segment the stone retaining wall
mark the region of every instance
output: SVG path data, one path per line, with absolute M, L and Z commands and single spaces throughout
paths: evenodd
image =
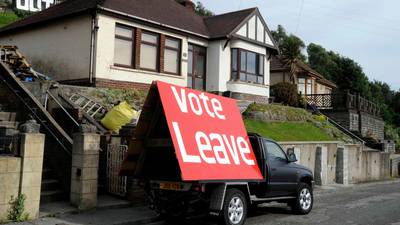
M 294 148 L 299 164 L 305 166 L 313 171 L 316 183 L 319 185 L 328 185 L 337 183 L 344 184 L 360 183 L 372 181 L 385 180 L 390 178 L 390 153 L 368 150 L 363 145 L 359 144 L 345 145 L 339 142 L 282 142 L 281 145 L 285 151 L 290 148 Z
M 391 175 L 392 177 L 396 177 L 399 178 L 400 176 L 400 154 L 393 154 L 395 155 L 391 155 L 391 164 L 390 162 L 391 170 Z

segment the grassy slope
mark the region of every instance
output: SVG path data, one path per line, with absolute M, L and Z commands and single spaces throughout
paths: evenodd
M 263 122 L 250 119 L 245 119 L 245 126 L 249 132 L 254 132 L 277 141 L 331 141 L 335 139 L 324 132 L 319 128 L 312 123 L 308 122 Z
M 18 20 L 18 16 L 16 15 L 12 12 L 7 12 L 3 13 L 0 13 L 0 27 L 2 27 L 11 23 L 17 20 Z

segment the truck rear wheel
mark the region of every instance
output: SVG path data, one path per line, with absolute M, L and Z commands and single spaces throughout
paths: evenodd
M 291 207 L 294 212 L 294 213 L 302 215 L 308 214 L 312 210 L 314 197 L 313 199 L 313 193 L 311 188 L 308 184 L 304 183 L 300 183 L 299 187 L 298 188 L 297 195 L 296 199 L 292 202 L 290 204 Z
M 247 215 L 247 200 L 243 192 L 237 189 L 229 189 L 226 191 L 226 195 L 224 201 L 222 214 L 221 216 L 222 224 L 227 225 L 243 225 L 246 219 Z

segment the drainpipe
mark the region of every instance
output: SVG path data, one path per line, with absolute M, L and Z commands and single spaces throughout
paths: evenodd
M 227 38 L 227 39 L 223 47 L 223 50 L 225 50 L 231 39 L 231 38 L 229 35 L 225 37 Z
M 97 33 L 99 28 L 98 25 L 98 17 L 97 10 L 94 10 L 92 13 L 91 28 L 91 33 L 90 52 L 90 56 L 89 75 L 89 82 L 90 86 L 95 86 L 94 79 L 95 81 L 94 77 L 96 70 L 96 60 L 97 40 Z

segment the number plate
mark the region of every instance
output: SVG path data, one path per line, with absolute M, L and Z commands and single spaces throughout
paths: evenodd
M 160 189 L 169 190 L 180 190 L 182 189 L 182 185 L 179 183 L 160 183 Z

